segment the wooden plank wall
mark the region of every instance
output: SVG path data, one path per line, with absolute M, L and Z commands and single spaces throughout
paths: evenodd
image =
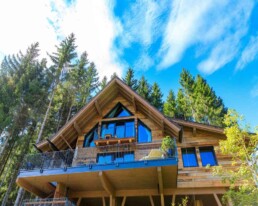
M 218 151 L 219 140 L 225 139 L 225 136 L 222 134 L 217 134 L 210 132 L 205 131 L 196 129 L 196 131 L 189 127 L 184 127 L 184 132 L 183 139 L 182 143 L 177 143 L 178 149 L 177 148 L 178 154 L 178 173 L 177 188 L 192 188 L 215 187 L 224 187 L 229 185 L 222 183 L 220 177 L 216 176 L 213 176 L 211 168 L 203 167 L 201 161 L 199 150 L 199 147 L 212 146 L 214 147 L 215 155 L 216 155 L 217 163 L 226 167 L 231 167 L 230 164 L 231 157 L 223 155 Z M 196 154 L 198 162 L 198 167 L 183 167 L 181 148 L 190 148 L 194 147 L 196 151 Z

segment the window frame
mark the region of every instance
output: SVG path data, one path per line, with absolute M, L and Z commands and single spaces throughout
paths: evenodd
M 218 163 L 215 151 L 214 152 L 214 147 L 212 146 L 206 146 L 202 147 L 199 147 L 200 159 L 203 167 L 206 167 L 208 165 L 213 166 L 217 166 L 218 164 Z M 209 164 L 211 163 L 204 164 L 204 162 L 203 162 L 205 158 L 203 157 L 202 152 L 204 152 L 206 149 L 206 153 L 208 151 L 212 153 L 213 158 L 212 162 L 213 160 L 215 164 Z
M 195 147 L 188 147 L 184 148 L 181 148 L 181 152 L 183 167 L 195 167 L 199 167 L 198 160 L 197 156 L 196 149 Z M 188 159 L 188 164 L 185 163 L 187 162 L 183 160 L 185 159 L 184 157 L 185 153 L 183 151 L 185 150 L 187 154 L 187 151 L 187 150 L 189 151 L 189 152 L 188 151 L 189 155 L 191 153 L 189 153 L 191 151 L 188 150 L 192 150 L 194 152 L 192 153 L 191 154 L 195 154 L 194 155 L 195 159 L 195 163 L 197 164 L 191 165 L 189 166 L 189 161 Z

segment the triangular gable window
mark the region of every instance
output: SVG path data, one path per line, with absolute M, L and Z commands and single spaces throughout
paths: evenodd
M 105 118 L 109 118 L 124 117 L 128 117 L 133 115 L 120 103 L 119 103 L 105 116 Z

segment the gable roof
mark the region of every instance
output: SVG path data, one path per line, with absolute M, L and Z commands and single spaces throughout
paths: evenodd
M 110 81 L 104 89 L 100 92 L 86 105 L 66 124 L 53 136 L 49 138 L 51 142 L 55 145 L 61 150 L 65 149 L 71 145 L 73 145 L 80 134 L 82 135 L 82 129 L 90 122 L 92 118 L 99 115 L 103 118 L 102 110 L 104 107 L 118 96 L 120 95 L 133 105 L 135 111 L 139 111 L 151 119 L 159 126 L 165 131 L 172 136 L 179 137 L 181 129 L 181 127 L 177 124 L 168 120 L 164 115 L 134 91 L 120 79 L 116 77 Z M 45 151 L 49 150 L 49 142 L 45 140 L 36 145 L 40 150 Z

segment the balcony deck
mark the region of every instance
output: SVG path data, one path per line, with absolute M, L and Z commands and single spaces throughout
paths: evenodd
M 104 190 L 101 181 L 102 174 L 110 181 L 116 190 L 116 194 L 124 194 L 124 192 L 134 190 L 136 193 L 141 191 L 153 189 L 156 191 L 159 183 L 158 177 L 158 173 L 162 171 L 164 188 L 175 188 L 177 184 L 177 163 L 178 161 L 176 152 L 173 156 L 168 156 L 160 151 L 160 142 L 149 144 L 133 144 L 114 145 L 102 147 L 90 148 L 81 148 L 74 151 L 73 150 L 31 155 L 26 157 L 22 165 L 17 181 L 18 184 L 27 190 L 43 198 L 48 197 L 55 189 L 51 183 L 62 182 L 69 188 L 69 197 L 75 198 L 83 193 L 88 195 L 93 193 L 102 196 L 109 196 Z M 101 162 L 99 162 L 97 156 L 102 154 L 105 158 L 106 154 L 114 154 L 114 158 L 106 160 L 102 158 Z M 134 159 L 121 158 L 121 154 L 132 154 L 134 151 Z

